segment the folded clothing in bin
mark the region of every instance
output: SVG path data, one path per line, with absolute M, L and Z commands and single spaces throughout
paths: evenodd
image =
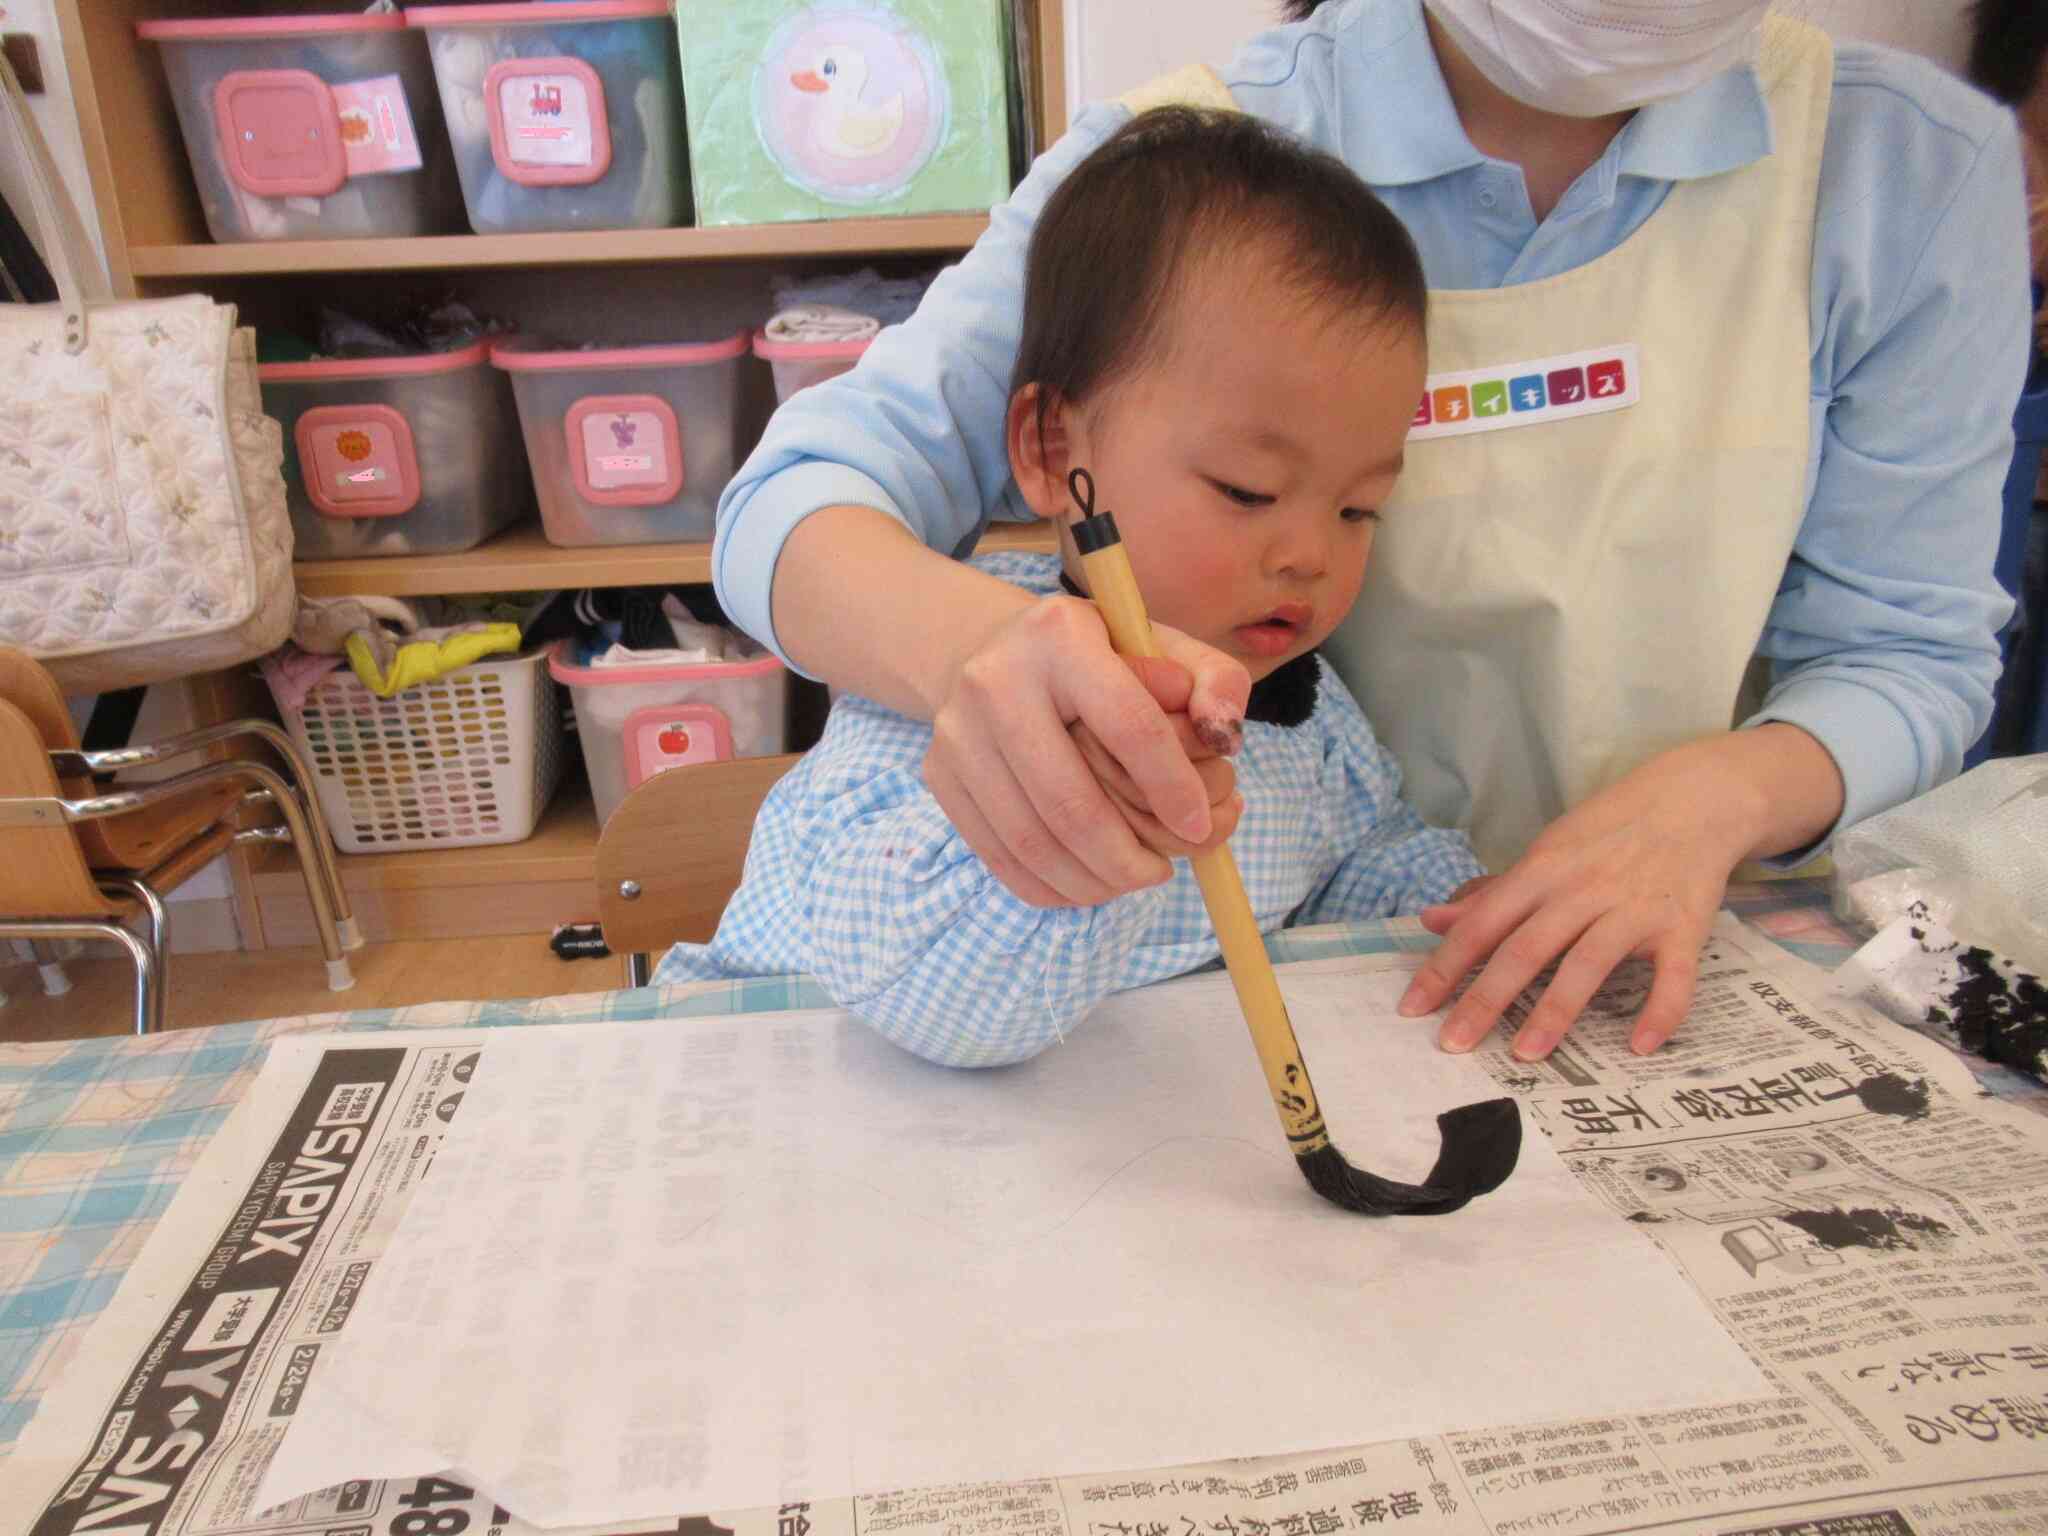
M 777 313 L 753 339 L 754 355 L 770 363 L 778 405 L 805 388 L 852 370 L 882 327 L 878 319 L 833 305 L 799 305 Z
M 580 665 L 572 641 L 556 643 L 549 656 L 550 675 L 569 688 L 600 825 L 629 791 L 662 770 L 692 763 L 777 754 L 787 749 L 788 671 L 776 657 L 764 653 L 694 662 L 613 654 Z
M 388 698 L 404 690 L 494 655 L 516 653 L 520 647 L 520 629 L 513 623 L 495 623 L 422 630 L 398 645 L 387 665 L 362 633 L 352 633 L 344 644 L 352 670 L 377 697 Z

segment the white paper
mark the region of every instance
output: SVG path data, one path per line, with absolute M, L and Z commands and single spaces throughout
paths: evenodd
M 1017 1069 L 959 1073 L 915 1061 L 843 1013 L 809 1013 L 493 1032 L 460 1116 L 271 1463 L 263 1503 L 352 1478 L 457 1470 L 539 1525 L 588 1524 L 947 1482 L 1084 1473 L 1357 1443 L 1453 1427 L 1722 1402 L 1769 1388 L 1666 1256 L 1592 1200 L 1533 1128 L 1505 1187 L 1446 1218 L 1363 1219 L 1320 1201 L 1294 1169 L 1227 980 L 1212 974 L 1112 999 L 1061 1047 Z M 1337 1144 L 1353 1162 L 1394 1178 L 1421 1179 L 1437 1153 L 1436 1113 L 1498 1092 L 1474 1062 L 1437 1052 L 1433 1024 L 1393 1020 L 1406 970 L 1353 959 L 1282 970 L 1290 1008 Z

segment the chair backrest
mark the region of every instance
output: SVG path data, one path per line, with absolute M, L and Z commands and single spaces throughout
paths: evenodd
M 100 893 L 86 862 L 76 829 L 60 822 L 49 826 L 0 824 L 0 916 L 70 918 L 107 916 L 120 909 Z M 53 800 L 61 793 L 49 760 L 43 726 L 11 700 L 0 696 L 0 798 Z
M 741 878 L 757 810 L 773 785 L 800 759 L 800 753 L 686 765 L 661 772 L 632 791 L 615 809 L 602 830 L 596 856 L 598 911 L 606 942 L 615 953 L 656 953 L 677 942 L 708 942 Z M 636 883 L 640 894 L 631 900 L 621 894 L 624 882 Z
M 173 802 L 125 814 L 114 820 L 76 824 L 71 830 L 90 869 L 146 871 L 207 824 L 223 817 L 241 792 L 231 789 L 209 798 L 203 811 L 191 802 Z M 79 749 L 81 739 L 60 686 L 46 668 L 19 648 L 0 646 L 0 699 L 13 704 L 35 726 L 47 751 Z M 63 795 L 76 800 L 98 792 L 90 778 L 72 777 L 59 781 Z
M 60 686 L 46 668 L 24 651 L 14 647 L 0 646 L 0 697 L 16 705 L 37 728 L 48 750 L 78 749 L 80 737 Z

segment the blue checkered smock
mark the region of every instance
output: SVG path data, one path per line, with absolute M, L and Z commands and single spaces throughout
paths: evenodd
M 1177 861 L 1170 882 L 1087 908 L 1040 909 L 1018 900 L 969 850 L 920 779 L 931 727 L 869 701 L 846 695 L 836 703 L 821 740 L 768 796 L 756 823 L 743 880 L 710 944 L 674 946 L 657 967 L 659 983 L 797 972 L 813 973 L 835 1000 L 904 1048 L 942 1065 L 991 1066 L 1026 1059 L 1057 1041 L 1108 994 L 1194 970 L 1218 958 L 1219 948 L 1189 865 Z M 1296 728 L 1248 722 L 1235 770 L 1247 805 L 1231 844 L 1261 929 L 1414 913 L 1483 871 L 1462 834 L 1428 827 L 1399 796 L 1399 770 L 1334 672 L 1324 667 L 1314 713 Z M 1006 554 L 977 558 L 977 566 L 1040 595 L 1059 590 L 1060 562 L 1053 556 Z

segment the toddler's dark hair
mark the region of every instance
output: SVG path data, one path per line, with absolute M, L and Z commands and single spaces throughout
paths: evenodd
M 2037 0 L 1981 0 L 1973 9 L 1973 33 L 1968 65 L 1969 79 L 2002 101 L 2012 106 L 2023 102 L 2037 85 L 2048 49 L 2048 9 Z
M 1295 21 L 1305 20 L 1324 4 L 1328 0 L 1282 0 L 1280 11 L 1283 19 Z
M 1049 396 L 1079 403 L 1133 367 L 1152 341 L 1173 297 L 1175 266 L 1185 254 L 1230 256 L 1260 248 L 1279 253 L 1281 281 L 1304 299 L 1367 324 L 1394 319 L 1421 328 L 1426 308 L 1426 286 L 1416 246 L 1391 210 L 1343 163 L 1248 115 L 1165 106 L 1139 115 L 1088 156 L 1054 192 L 1038 219 L 1029 245 L 1021 338 L 1011 389 L 1039 384 L 1041 416 Z

